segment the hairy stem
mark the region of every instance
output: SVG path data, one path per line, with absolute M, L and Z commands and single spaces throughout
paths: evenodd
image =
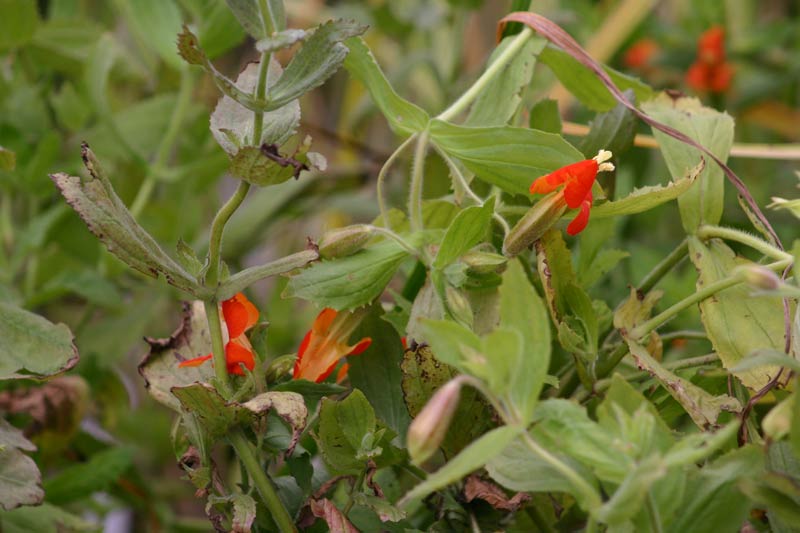
M 793 260 L 793 256 L 786 252 L 755 236 L 743 231 L 731 228 L 727 228 L 718 226 L 704 225 L 699 228 L 696 234 L 698 238 L 705 240 L 713 238 L 719 238 L 738 242 L 746 245 L 758 251 L 767 256 L 777 260 Z
M 424 174 L 424 165 L 427 151 L 429 134 L 426 130 L 419 134 L 415 149 L 409 197 L 409 205 L 408 209 L 411 228 L 413 232 L 421 231 L 423 227 L 422 202 L 423 196 Z
M 220 392 L 224 398 L 228 399 L 231 393 L 227 370 L 225 348 L 222 333 L 222 327 L 217 303 L 215 299 L 204 301 L 204 306 L 207 320 L 209 327 L 209 333 L 211 338 L 213 366 L 218 387 L 223 388 Z
M 451 105 L 435 118 L 445 121 L 450 120 L 466 110 L 469 106 L 479 95 L 488 84 L 501 72 L 508 62 L 512 60 L 519 51 L 533 34 L 533 32 L 529 27 L 525 27 L 520 33 L 515 36 L 507 48 L 491 64 L 469 89 Z
M 281 501 L 275 488 L 260 464 L 254 452 L 250 443 L 244 435 L 241 429 L 236 429 L 229 435 L 228 439 L 244 467 L 248 473 L 261 498 L 279 529 L 283 533 L 293 533 L 297 531 L 292 519 Z
M 379 172 L 376 183 L 376 194 L 381 218 L 386 228 L 391 230 L 386 203 L 384 188 L 386 178 L 389 170 L 399 156 L 416 138 L 416 134 L 406 139 L 387 159 Z

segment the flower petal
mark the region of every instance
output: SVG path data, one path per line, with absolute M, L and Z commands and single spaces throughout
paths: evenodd
M 212 359 L 212 354 L 208 354 L 208 355 L 197 357 L 180 362 L 178 366 L 181 367 L 196 367 L 201 365 L 208 360 Z
M 293 371 L 293 379 L 298 379 L 301 369 L 301 364 L 305 353 L 309 345 L 311 338 L 312 334 L 312 330 L 309 330 L 304 337 L 302 341 L 298 350 L 297 356 L 295 360 Z
M 337 373 L 336 379 L 336 383 L 339 384 L 343 382 L 346 379 L 349 368 L 350 365 L 348 363 L 344 363 L 340 368 L 338 372 Z
M 368 349 L 372 342 L 372 339 L 367 337 L 362 339 L 349 351 L 348 355 L 353 356 L 358 355 L 362 353 L 367 349 Z
M 592 202 L 591 193 L 586 200 L 580 204 L 580 211 L 576 217 L 571 221 L 567 228 L 567 233 L 572 236 L 576 235 L 585 229 L 589 219 Z
M 334 319 L 335 319 L 338 313 L 337 311 L 331 308 L 324 308 L 317 316 L 312 326 L 312 331 L 316 334 L 326 336 Z
M 593 159 L 588 159 L 563 168 L 568 169 L 569 174 L 564 191 L 564 195 L 567 205 L 573 209 L 579 207 L 590 193 L 599 168 L 597 161 Z
M 252 371 L 255 365 L 254 355 L 253 355 L 252 351 L 238 343 L 232 341 L 227 343 L 225 348 L 226 358 L 226 364 L 228 373 L 238 375 L 244 375 L 244 372 L 239 364 L 243 364 L 247 369 Z
M 233 339 L 238 337 L 244 333 L 248 326 L 248 312 L 246 307 L 241 303 L 233 298 L 222 302 L 222 312 L 228 332 L 229 338 Z
M 535 180 L 530 187 L 530 192 L 533 194 L 544 194 L 552 192 L 565 182 L 567 175 L 565 171 L 570 165 L 540 177 Z

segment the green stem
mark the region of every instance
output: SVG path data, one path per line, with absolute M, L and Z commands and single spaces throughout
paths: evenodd
M 352 486 L 348 496 L 348 500 L 342 512 L 345 517 L 346 517 L 352 508 L 355 503 L 354 497 L 355 495 L 362 485 L 365 478 L 366 473 L 366 469 L 363 469 L 359 474 L 357 478 L 354 482 Z
M 508 62 L 510 62 L 533 34 L 533 32 L 529 27 L 525 27 L 509 44 L 509 45 L 491 64 L 469 89 L 443 112 L 435 118 L 445 121 L 452 119 L 468 108 L 470 104 L 474 101 L 487 85 L 499 74 L 500 74 Z
M 297 531 L 292 519 L 284 506 L 266 473 L 258 461 L 250 443 L 244 435 L 241 429 L 237 429 L 228 435 L 228 439 L 248 473 L 252 481 L 278 528 L 283 533 L 293 533 Z
M 391 230 L 384 227 L 369 225 L 365 225 L 370 229 L 375 232 L 385 236 L 395 241 L 396 242 L 411 255 L 416 256 L 418 255 L 418 251 L 410 244 L 406 241 L 398 234 Z
M 246 196 L 250 188 L 250 184 L 241 180 L 236 191 L 228 200 L 217 213 L 212 223 L 209 241 L 208 264 L 208 269 L 205 279 L 205 284 L 212 287 L 217 285 L 219 281 L 219 275 L 222 239 L 225 226 L 229 219 L 241 204 Z
M 424 172 L 424 166 L 427 149 L 429 135 L 427 129 L 419 134 L 415 149 L 411 180 L 409 198 L 409 205 L 408 209 L 411 228 L 413 232 L 421 231 L 423 227 L 422 202 L 423 196 Z
M 566 478 L 575 490 L 582 494 L 588 509 L 594 509 L 598 507 L 602 504 L 602 498 L 590 484 L 576 472 L 572 468 L 542 447 L 525 431 L 523 434 L 523 439 L 528 447 L 534 454 L 547 463 Z
M 591 516 L 590 515 L 587 519 L 586 527 L 585 529 L 585 533 L 597 533 L 598 529 L 598 525 L 596 520 Z
M 647 293 L 688 254 L 688 241 L 685 240 L 651 270 L 642 280 L 639 285 L 638 290 L 643 293 Z
M 209 327 L 210 338 L 211 336 L 213 366 L 218 386 L 222 388 L 221 393 L 224 398 L 228 399 L 231 395 L 230 385 L 228 376 L 225 349 L 222 333 L 222 326 L 216 299 L 204 301 L 204 306 Z
M 385 227 L 391 230 L 384 190 L 385 181 L 389 170 L 399 156 L 416 138 L 416 134 L 411 136 L 407 139 L 389 156 L 380 170 L 377 178 L 376 187 L 376 192 L 381 219 Z
M 173 149 L 177 136 L 180 131 L 190 105 L 195 81 L 194 71 L 187 66 L 181 69 L 181 78 L 178 96 L 166 131 L 159 144 L 153 164 L 149 166 L 144 180 L 130 208 L 131 214 L 136 218 L 140 215 L 152 195 L 157 180 L 164 168 Z
M 742 275 L 736 274 L 711 284 L 683 299 L 652 318 L 636 327 L 629 332 L 632 339 L 640 339 L 673 317 L 681 311 L 721 291 L 743 282 Z M 793 263 L 793 257 L 770 264 L 764 266 L 771 270 L 781 271 Z
M 686 330 L 678 330 L 662 334 L 660 339 L 663 341 L 668 341 L 676 339 L 697 340 L 704 340 L 708 338 L 708 334 L 704 331 Z
M 736 229 L 717 226 L 702 226 L 698 229 L 696 234 L 698 238 L 705 240 L 713 238 L 719 238 L 739 242 L 748 246 L 758 251 L 767 256 L 777 260 L 793 260 L 793 256 L 763 240 L 746 232 Z
M 650 520 L 651 530 L 654 533 L 662 533 L 663 527 L 657 505 L 656 505 L 651 491 L 649 491 L 645 500 L 647 512 Z

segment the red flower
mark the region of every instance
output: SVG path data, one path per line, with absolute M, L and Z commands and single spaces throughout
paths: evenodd
M 567 206 L 573 209 L 579 208 L 580 210 L 578 214 L 567 227 L 567 234 L 576 235 L 582 231 L 587 225 L 593 200 L 592 187 L 599 171 L 609 171 L 614 169 L 613 164 L 607 162 L 612 156 L 610 151 L 600 150 L 594 158 L 585 160 L 568 165 L 535 180 L 529 189 L 532 194 L 548 194 L 564 184 L 564 188 L 561 193 Z
M 633 43 L 626 51 L 623 57 L 623 62 L 628 68 L 635 69 L 641 69 L 647 66 L 658 53 L 660 49 L 659 45 L 654 40 L 647 38 L 643 38 Z
M 362 354 L 372 343 L 371 338 L 363 338 L 354 345 L 349 345 L 348 340 L 360 321 L 360 313 L 340 313 L 330 308 L 325 308 L 319 313 L 312 326 L 305 336 L 299 348 L 293 371 L 293 379 L 304 379 L 318 383 L 324 381 L 333 371 L 341 358 Z M 343 380 L 348 370 L 344 364 L 337 376 L 337 381 Z
M 252 371 L 255 365 L 255 360 L 251 345 L 245 333 L 257 323 L 259 316 L 259 311 L 246 297 L 243 293 L 238 293 L 231 298 L 222 302 L 221 307 L 222 314 L 228 335 L 228 340 L 225 345 L 226 364 L 228 373 L 238 375 L 245 375 L 241 365 Z M 211 359 L 213 354 L 209 354 L 180 362 L 179 367 L 191 367 L 198 366 Z
M 726 60 L 726 55 L 724 45 L 724 29 L 718 25 L 704 32 L 698 40 L 698 46 L 697 59 L 689 68 L 686 75 L 686 83 L 693 89 L 697 91 L 721 93 L 726 91 L 730 86 L 733 75 L 733 67 Z

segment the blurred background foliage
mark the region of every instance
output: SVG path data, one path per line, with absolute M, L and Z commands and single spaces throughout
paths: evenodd
M 166 336 L 179 324 L 179 295 L 174 289 L 131 272 L 107 253 L 58 195 L 47 174 L 57 170 L 81 173 L 80 142 L 87 141 L 103 163 L 117 191 L 143 224 L 168 249 L 182 239 L 203 254 L 210 218 L 236 184 L 225 176 L 228 160 L 209 132 L 208 121 L 219 95 L 211 80 L 184 64 L 175 52 L 175 39 L 183 24 L 189 25 L 219 68 L 233 78 L 254 56 L 253 48 L 222 0 L 0 0 L 0 298 L 67 324 L 75 334 L 82 360 L 73 372 L 44 385 L 0 383 L 0 406 L 40 447 L 35 457 L 43 472 L 48 502 L 107 520 L 126 520 L 133 530 L 202 530 L 208 526 L 196 504 L 190 485 L 181 481 L 169 440 L 171 415 L 147 398 L 135 369 L 146 348 L 142 336 Z M 726 28 L 727 59 L 735 70 L 730 84 L 723 92 L 697 94 L 706 102 L 735 116 L 737 143 L 800 143 L 800 5 L 790 0 L 688 0 L 650 1 L 533 0 L 530 7 L 562 25 L 598 58 L 658 88 L 692 92 L 685 76 L 696 55 L 698 36 L 715 24 Z M 233 270 L 294 252 L 329 228 L 374 218 L 377 213 L 374 188 L 376 173 L 397 142 L 362 87 L 342 71 L 323 87 L 304 97 L 302 127 L 329 161 L 328 172 L 253 192 L 225 231 L 224 258 Z M 366 38 L 396 91 L 433 113 L 440 111 L 478 75 L 494 46 L 496 21 L 511 10 L 527 9 L 529 1 L 433 0 L 287 0 L 291 27 L 307 27 L 333 17 L 351 18 L 371 26 Z M 592 242 L 629 251 L 636 261 L 622 259 L 610 273 L 601 273 L 592 290 L 595 297 L 621 294 L 683 238 L 675 203 L 630 219 L 592 225 L 577 242 L 584 273 L 590 271 Z M 302 302 L 281 299 L 282 281 L 268 281 L 252 287 L 251 296 L 270 323 L 267 347 L 272 356 L 293 352 L 316 312 Z M 732 163 L 762 206 L 773 196 L 796 197 L 795 162 L 736 157 Z M 650 148 L 637 147 L 622 156 L 616 194 L 668 179 L 664 161 Z M 537 67 L 534 83 L 525 90 L 523 111 L 548 95 L 559 100 L 562 121 L 587 125 L 595 116 L 569 98 L 547 69 Z M 688 264 L 664 282 L 663 308 L 694 291 L 694 270 Z M 448 194 L 449 179 L 443 162 L 429 157 L 425 194 L 433 196 Z M 403 203 L 407 189 L 403 165 L 397 165 L 388 185 L 391 205 Z M 709 352 L 706 340 L 688 340 L 665 345 L 665 355 Z M 779 235 L 789 242 L 798 235 L 796 222 L 787 211 L 771 215 Z M 748 225 L 730 190 L 725 213 L 731 225 Z M 696 323 L 697 317 L 685 312 L 672 324 L 676 329 Z M 647 41 L 644 62 L 629 51 Z M 522 112 L 514 122 L 528 124 L 528 112 Z

